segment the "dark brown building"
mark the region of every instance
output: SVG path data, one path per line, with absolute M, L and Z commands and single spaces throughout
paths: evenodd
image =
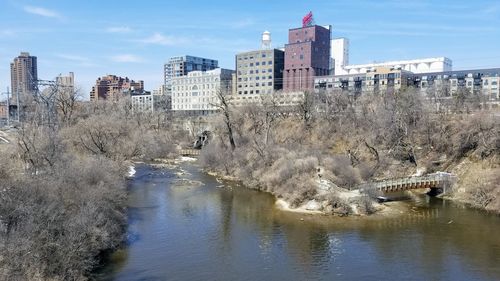
M 304 90 L 314 90 L 314 77 L 327 75 L 329 74 L 330 54 L 330 28 L 314 25 L 305 27 L 292 29 L 289 30 L 289 43 L 285 45 L 285 56 L 284 79 L 283 87 L 285 92 L 299 91 Z

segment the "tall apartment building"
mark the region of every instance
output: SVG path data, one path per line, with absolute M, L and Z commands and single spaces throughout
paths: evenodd
M 36 88 L 36 84 L 34 83 L 38 80 L 37 65 L 37 56 L 32 56 L 27 52 L 21 52 L 19 56 L 14 59 L 10 65 L 11 75 L 11 87 L 13 95 L 13 99 L 15 99 L 17 93 L 21 94 L 19 95 L 32 93 Z
M 206 115 L 215 112 L 217 109 L 217 105 L 219 102 L 217 95 L 218 91 L 223 91 L 223 93 L 230 94 L 232 82 L 231 81 L 232 75 L 235 71 L 218 68 L 217 69 L 206 71 L 193 71 L 184 76 L 180 76 L 172 78 L 172 111 L 180 113 L 185 113 L 189 115 Z
M 132 90 L 140 91 L 144 91 L 144 81 L 140 80 L 136 82 L 137 81 L 132 80 L 127 77 L 123 78 L 115 75 L 109 75 L 98 78 L 90 93 L 90 101 L 107 100 L 114 100 L 118 99 Z
M 190 71 L 205 71 L 212 70 L 218 68 L 218 61 L 216 60 L 198 57 L 186 55 L 184 56 L 174 57 L 170 58 L 168 62 L 164 64 L 164 80 L 165 94 L 170 95 L 171 93 L 171 82 L 174 77 L 178 77 L 187 75 Z
M 235 80 L 236 89 L 233 90 L 236 95 L 251 95 L 270 94 L 283 88 L 284 53 L 283 51 L 276 49 L 265 49 L 241 53 L 236 55 L 236 67 Z
M 285 92 L 291 92 L 305 90 L 312 90 L 314 87 L 314 77 L 319 76 L 328 75 L 330 67 L 330 39 L 331 27 L 326 27 L 315 25 L 289 29 L 289 42 L 285 46 L 285 54 L 284 81 L 283 88 Z

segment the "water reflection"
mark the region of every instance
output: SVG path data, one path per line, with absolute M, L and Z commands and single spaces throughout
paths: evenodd
M 499 218 L 476 211 L 455 206 L 438 199 L 423 199 L 411 205 L 408 213 L 394 218 L 342 218 L 320 217 L 282 212 L 274 208 L 274 198 L 267 194 L 250 190 L 228 183 L 223 187 L 214 178 L 199 172 L 197 167 L 185 164 L 184 169 L 189 173 L 181 177 L 204 182 L 203 186 L 187 188 L 171 184 L 177 179 L 173 171 L 156 170 L 146 166 L 138 167 L 138 177 L 130 185 L 129 234 L 129 245 L 114 255 L 99 277 L 103 280 L 329 280 L 335 279 L 350 280 L 396 279 L 411 280 L 500 280 L 500 259 Z

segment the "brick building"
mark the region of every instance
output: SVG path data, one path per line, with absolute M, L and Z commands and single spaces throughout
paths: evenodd
M 110 99 L 115 100 L 126 94 L 132 90 L 139 91 L 139 92 L 144 90 L 144 81 L 140 80 L 136 82 L 132 80 L 127 77 L 124 78 L 113 75 L 109 75 L 102 77 L 98 78 L 90 93 L 90 101 L 105 100 Z
M 326 27 L 314 25 L 299 28 L 289 29 L 289 43 L 285 45 L 285 55 L 284 78 L 283 88 L 285 92 L 289 92 L 314 89 L 314 77 L 328 75 L 330 66 L 330 34 L 331 27 Z

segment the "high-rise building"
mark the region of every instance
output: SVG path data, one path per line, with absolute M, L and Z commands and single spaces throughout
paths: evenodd
M 172 78 L 172 110 L 175 112 L 181 112 L 190 115 L 206 115 L 216 111 L 219 100 L 217 95 L 220 90 L 222 94 L 231 95 L 231 78 L 234 71 L 232 70 L 222 69 L 218 68 L 210 71 L 193 71 L 184 76 L 180 76 Z
M 109 99 L 114 100 L 118 99 L 124 95 L 127 95 L 131 90 L 140 91 L 144 91 L 144 81 L 140 80 L 136 82 L 132 80 L 127 77 L 124 78 L 113 75 L 108 75 L 98 78 L 96 81 L 96 85 L 92 87 L 90 94 L 90 100 L 93 101 L 101 100 L 105 100 Z
M 67 89 L 69 89 L 74 90 L 75 82 L 74 78 L 74 74 L 73 72 L 69 72 L 68 76 L 64 76 L 60 75 L 61 76 L 56 77 L 56 84 Z
M 21 95 L 28 94 L 32 93 L 36 88 L 36 81 L 38 80 L 37 69 L 37 56 L 32 56 L 27 52 L 21 52 L 21 54 L 17 57 L 14 60 L 10 65 L 11 73 L 11 87 L 13 95 L 13 99 L 16 99 L 17 94 Z
M 346 38 L 337 38 L 331 40 L 331 52 L 332 62 L 330 74 L 338 74 L 334 71 L 338 71 L 344 68 L 344 66 L 349 65 L 349 40 Z
M 289 42 L 285 46 L 285 55 L 284 78 L 283 88 L 285 92 L 290 92 L 306 90 L 312 90 L 314 87 L 314 77 L 319 76 L 328 75 L 330 67 L 330 40 L 331 26 L 326 27 L 315 25 L 305 24 L 300 28 L 289 29 Z
M 171 57 L 168 62 L 164 64 L 164 78 L 165 94 L 170 95 L 172 83 L 171 85 L 172 78 L 177 77 L 188 75 L 187 74 L 192 71 L 205 71 L 212 70 L 218 68 L 218 61 L 216 60 L 198 57 L 186 55 L 187 56 Z
M 234 94 L 242 96 L 247 95 L 251 95 L 270 94 L 283 88 L 284 51 L 277 49 L 270 49 L 270 41 L 271 43 L 270 33 L 266 31 L 263 35 L 262 41 L 267 43 L 262 45 L 262 49 L 260 50 L 245 52 L 236 55 L 236 66 L 235 81 L 233 81 L 236 87 L 233 91 Z

